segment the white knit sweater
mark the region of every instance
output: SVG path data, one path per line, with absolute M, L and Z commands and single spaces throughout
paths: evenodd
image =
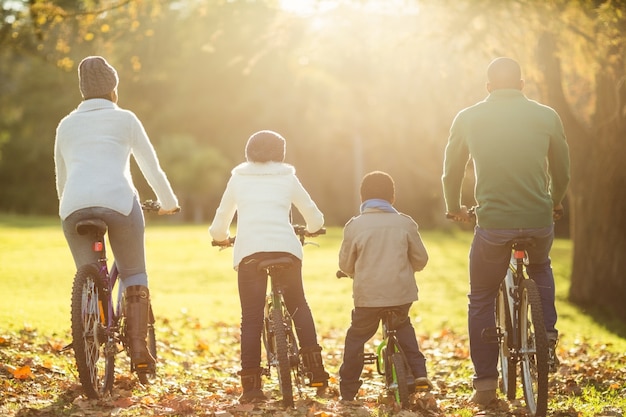
M 60 201 L 59 210 L 60 217 L 64 219 L 76 210 L 91 207 L 105 207 L 126 215 L 130 213 L 137 192 L 132 181 L 130 169 L 130 158 L 132 154 L 145 178 L 154 191 L 163 208 L 169 211 L 178 206 L 177 199 L 164 172 L 161 168 L 153 147 L 139 119 L 130 111 L 119 108 L 115 103 L 105 99 L 90 99 L 83 102 L 60 122 L 57 128 L 54 152 L 57 193 Z
M 266 163 L 251 163 L 245 162 L 234 168 L 209 231 L 214 240 L 221 241 L 229 238 L 229 227 L 237 211 L 237 229 L 233 260 L 235 269 L 243 258 L 258 252 L 288 252 L 301 259 L 303 255 L 302 247 L 292 228 L 290 217 L 292 203 L 304 217 L 308 231 L 312 232 L 321 229 L 324 221 L 323 215 L 295 175 L 295 168 L 289 164 L 272 162 Z

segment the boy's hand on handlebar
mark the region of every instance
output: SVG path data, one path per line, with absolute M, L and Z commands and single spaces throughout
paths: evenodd
M 471 220 L 471 216 L 469 212 L 467 207 L 463 204 L 458 211 L 451 212 L 447 212 L 446 214 L 446 218 L 451 219 L 457 222 L 465 223 L 469 223 Z

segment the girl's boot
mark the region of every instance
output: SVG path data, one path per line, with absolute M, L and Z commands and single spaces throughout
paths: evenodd
M 242 369 L 238 374 L 240 375 L 242 388 L 243 390 L 242 394 L 239 398 L 239 402 L 243 404 L 246 403 L 261 402 L 267 400 L 262 390 L 262 382 L 261 378 L 262 368 L 251 368 L 249 369 Z
M 309 377 L 309 386 L 318 388 L 318 395 L 323 394 L 328 385 L 329 374 L 325 370 L 323 365 L 321 353 L 322 349 L 319 345 L 301 347 L 300 354 L 305 374 Z

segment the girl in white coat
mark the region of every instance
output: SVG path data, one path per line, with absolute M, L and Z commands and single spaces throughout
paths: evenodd
M 295 175 L 295 168 L 283 162 L 285 154 L 285 139 L 273 131 L 261 131 L 252 135 L 247 142 L 245 153 L 247 161 L 234 168 L 209 231 L 214 241 L 221 242 L 228 240 L 230 223 L 237 212 L 237 236 L 234 246 L 234 266 L 238 274 L 238 286 L 242 311 L 241 336 L 241 369 L 240 373 L 243 392 L 239 399 L 242 403 L 266 400 L 261 388 L 261 337 L 263 322 L 263 311 L 268 277 L 257 269 L 258 262 L 277 255 L 287 255 L 294 259 L 294 266 L 281 276 L 286 306 L 293 318 L 300 346 L 300 353 L 312 386 L 327 387 L 329 375 L 324 370 L 314 322 L 303 290 L 301 269 L 303 253 L 301 244 L 292 227 L 290 214 L 292 204 L 300 211 L 306 223 L 307 232 L 318 231 L 323 225 L 323 215 Z

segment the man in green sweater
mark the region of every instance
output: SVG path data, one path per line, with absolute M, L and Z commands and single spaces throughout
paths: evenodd
M 471 357 L 474 367 L 472 402 L 485 406 L 497 398 L 496 391 L 498 384 L 498 345 L 482 341 L 482 330 L 495 327 L 495 300 L 500 283 L 505 276 L 511 252 L 510 240 L 517 237 L 534 237 L 536 245 L 528 250 L 529 264 L 527 268 L 530 278 L 536 282 L 540 292 L 545 323 L 550 343 L 550 358 L 552 371 L 556 368 L 558 361 L 554 352 L 558 335 L 556 328 L 555 289 L 549 254 L 554 237 L 553 216 L 562 212 L 562 203 L 569 181 L 569 151 L 561 121 L 557 113 L 551 108 L 526 98 L 522 91 L 524 85 L 519 64 L 511 58 L 498 58 L 490 63 L 487 72 L 488 98 L 459 112 L 453 122 L 446 150 L 442 180 L 447 214 L 458 221 L 468 222 L 470 218 L 466 207 L 461 204 L 461 190 L 467 163 L 471 157 L 475 171 L 476 229 L 470 252 L 470 286 L 468 316 Z

